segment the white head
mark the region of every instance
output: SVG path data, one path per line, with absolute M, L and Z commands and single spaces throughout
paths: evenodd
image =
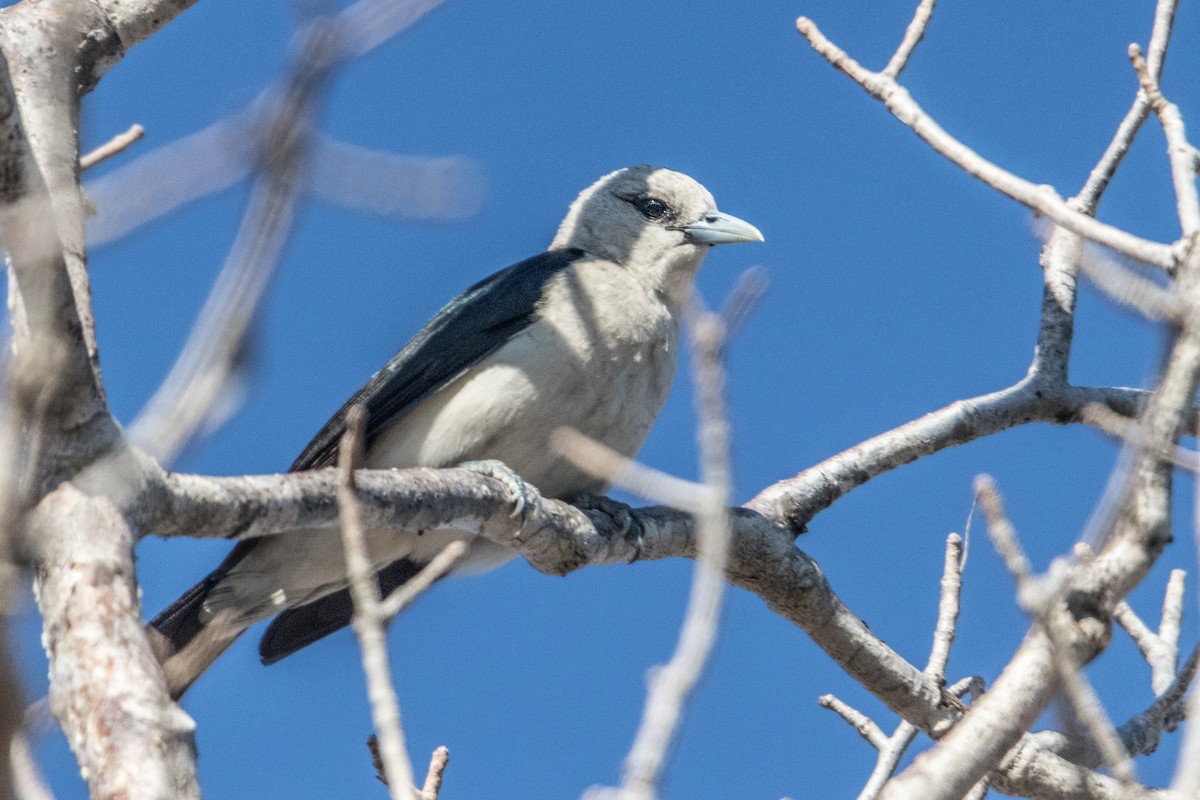
M 550 246 L 550 250 L 576 248 L 593 256 L 609 260 L 638 272 L 657 289 L 675 295 L 677 289 L 686 289 L 711 245 L 763 240 L 761 233 L 749 223 L 718 211 L 713 197 L 703 186 L 684 174 L 659 167 L 640 165 L 619 170 L 605 176 L 583 191 L 574 202 Z

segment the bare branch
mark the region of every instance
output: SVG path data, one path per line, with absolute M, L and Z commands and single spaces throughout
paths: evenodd
M 392 619 L 438 580 L 447 574 L 466 554 L 469 548 L 466 542 L 459 540 L 450 543 L 415 576 L 406 582 L 381 601 L 378 611 L 381 621 L 385 622 Z
M 1171 246 L 1135 236 L 1075 210 L 1049 186 L 1031 183 L 983 158 L 941 128 L 890 75 L 868 71 L 823 35 L 812 20 L 802 17 L 797 20 L 797 29 L 817 52 L 833 66 L 856 82 L 874 98 L 884 103 L 888 110 L 936 151 L 967 173 L 1039 214 L 1047 216 L 1074 233 L 1122 253 L 1127 257 L 1173 271 L 1177 268 L 1177 258 Z
M 821 707 L 837 713 L 849 724 L 870 744 L 878 750 L 882 750 L 888 743 L 889 739 L 874 721 L 861 712 L 845 703 L 832 694 L 826 694 L 819 698 L 818 703 Z
M 925 671 L 929 675 L 938 681 L 944 681 L 951 647 L 955 637 L 960 608 L 962 581 L 961 571 L 964 559 L 963 540 L 956 534 L 952 533 L 947 538 L 938 614 L 931 653 Z
M 199 798 L 194 759 L 194 722 L 168 698 L 165 682 L 140 625 L 134 578 L 128 555 L 123 562 L 112 563 L 113 545 L 131 550 L 133 540 L 123 518 L 110 501 L 86 494 L 68 482 L 42 500 L 32 518 L 32 533 L 46 550 L 40 561 L 35 589 L 44 620 L 44 638 L 50 658 L 50 702 L 86 777 L 92 798 Z
M 1193 691 L 1187 703 L 1186 715 L 1189 720 L 1180 747 L 1176 767 L 1176 771 L 1172 781 L 1171 788 L 1182 796 L 1190 798 L 1200 795 L 1200 692 Z M 1196 481 L 1193 494 L 1193 531 L 1200 530 L 1200 481 Z M 1200 547 L 1200 541 L 1195 546 Z
M 256 131 L 271 126 L 270 91 L 259 96 L 248 109 L 152 153 L 125 169 L 88 186 L 99 213 L 89 227 L 89 240 L 94 244 L 110 241 L 199 197 L 226 188 L 251 172 L 261 140 Z M 423 159 L 380 153 L 318 136 L 313 143 L 312 169 L 305 178 L 305 188 L 318 197 L 361 210 L 419 218 L 459 218 L 474 212 L 479 203 L 481 179 L 476 165 L 462 158 Z M 442 0 L 362 0 L 342 10 L 329 24 L 341 32 L 335 62 L 362 55 L 395 36 L 440 4 Z M 107 0 L 132 4 L 137 0 Z
M 719 314 L 721 322 L 724 327 L 726 341 L 731 341 L 737 337 L 746 322 L 757 308 L 767 290 L 769 282 L 766 270 L 759 267 L 752 267 L 742 272 Z
M 1084 422 L 1102 432 L 1136 448 L 1145 449 L 1155 445 L 1148 436 L 1145 428 L 1139 419 L 1132 419 L 1103 406 L 1094 405 L 1083 408 L 1082 418 Z M 1195 472 L 1200 472 L 1200 453 L 1177 445 L 1163 445 L 1157 442 L 1156 455 L 1180 468 Z M 1115 477 L 1124 477 L 1119 474 Z
M 461 156 L 425 157 L 404 155 L 366 148 L 339 141 L 319 133 L 314 136 L 309 170 L 303 177 L 303 191 L 314 199 L 365 213 L 404 219 L 433 220 L 460 220 L 475 214 L 483 203 L 486 180 L 477 161 Z
M 1039 376 L 1052 385 L 1067 385 L 1069 358 L 1074 332 L 1074 318 L 1079 260 L 1084 256 L 1081 238 L 1055 225 L 1040 256 L 1044 277 L 1043 303 L 1034 359 L 1029 374 Z M 1144 94 L 1139 92 L 1102 156 L 1091 172 L 1083 188 L 1068 203 L 1082 213 L 1094 216 L 1100 199 L 1148 115 L 1149 106 Z M 1161 70 L 1171 32 L 1177 0 L 1159 0 L 1150 41 L 1150 69 L 1157 75 Z M 1094 246 L 1089 246 L 1089 254 L 1099 250 Z
M 1200 232 L 1200 193 L 1197 189 L 1195 171 L 1195 149 L 1188 143 L 1183 120 L 1178 107 L 1166 100 L 1159 86 L 1156 75 L 1151 72 L 1138 45 L 1130 44 L 1128 52 L 1142 89 L 1161 122 L 1168 143 L 1168 153 L 1177 202 L 1178 212 L 1184 239 L 1194 239 Z
M 857 800 L 875 800 L 895 771 L 901 759 L 919 733 L 919 728 L 903 720 L 879 751 L 876 763 L 866 783 L 858 796 Z
M 1090 403 L 1100 403 L 1127 416 L 1138 416 L 1149 393 L 1134 389 L 1057 386 L 1033 375 L 1006 389 L 953 403 L 868 440 L 761 491 L 747 506 L 772 518 L 781 519 L 796 533 L 803 533 L 810 521 L 820 512 L 868 480 L 919 458 L 1030 422 L 1067 424 L 1081 421 L 1081 412 Z
M 986 475 L 980 475 L 975 482 L 976 497 L 988 521 L 988 532 L 998 553 L 1001 555 L 1006 567 L 1020 588 L 1032 577 L 1032 567 L 1017 539 L 1015 530 L 1005 514 L 1001 499 L 992 478 Z
M 1195 677 L 1200 656 L 1200 648 L 1194 648 L 1178 673 L 1158 694 L 1151 706 L 1122 725 L 1118 730 L 1123 747 L 1130 753 L 1135 755 L 1152 753 L 1157 746 L 1160 734 L 1164 730 L 1173 731 L 1186 714 L 1187 705 L 1184 701 L 1187 691 Z
M 1135 613 L 1126 601 L 1121 601 L 1114 609 L 1113 618 L 1126 630 L 1148 662 L 1152 660 L 1158 637 Z
M 641 543 L 635 542 L 603 512 L 586 513 L 558 500 L 531 500 L 522 519 L 510 516 L 516 498 L 503 482 L 466 469 L 412 470 L 361 470 L 356 475 L 357 494 L 366 527 L 447 528 L 482 536 L 516 549 L 533 567 L 550 574 L 564 574 L 589 564 L 624 564 L 636 557 L 651 559 L 696 556 L 695 522 L 691 515 L 664 508 L 649 508 L 631 512 Z M 947 727 L 954 716 L 941 706 L 942 692 L 938 685 L 879 641 L 854 614 L 837 600 L 820 570 L 775 523 L 747 509 L 731 510 L 738 546 L 731 551 L 727 575 L 734 584 L 755 592 L 776 613 L 806 629 L 837 662 L 871 686 L 882 673 L 893 677 L 879 691 L 892 710 L 929 730 Z M 144 494 L 131 499 L 129 516 L 139 529 L 165 535 L 252 536 L 336 524 L 335 477 L 327 471 L 221 478 L 171 473 L 149 483 Z
M 901 43 L 882 73 L 894 79 L 899 77 L 916 47 L 920 43 L 924 36 L 937 0 L 921 0 Z
M 361 56 L 401 33 L 439 5 L 444 0 L 406 0 L 400 3 L 393 0 L 359 0 L 339 13 L 337 20 L 346 32 L 346 56 Z
M 100 163 L 123 152 L 145 136 L 145 130 L 143 126 L 135 123 L 126 131 L 114 137 L 106 143 L 80 158 L 80 172 L 85 172 Z
M 729 426 L 724 402 L 725 376 L 721 358 L 726 332 L 717 314 L 693 311 L 689 316 L 689 338 L 693 347 L 693 367 L 703 476 L 708 498 L 696 515 L 697 533 L 697 559 L 688 606 L 676 649 L 669 662 L 654 673 L 639 729 L 624 765 L 621 796 L 635 800 L 648 800 L 656 796 L 667 754 L 679 728 L 683 710 L 707 664 L 717 636 L 725 588 L 725 574 L 732 533 L 728 505 L 732 487 L 729 447 Z
M 442 745 L 434 751 L 422 790 L 422 800 L 438 800 L 445 770 L 449 761 L 449 749 Z
M 1071 660 L 1067 649 L 1070 639 L 1069 623 L 1057 609 L 1051 609 L 1044 617 L 1044 625 L 1050 633 L 1050 638 L 1058 656 L 1056 662 L 1063 691 L 1083 729 L 1096 744 L 1105 763 L 1123 784 L 1130 788 L 1138 783 L 1133 761 L 1108 717 L 1099 698 L 1080 670 Z
M 85 191 L 96 206 L 96 215 L 88 221 L 87 236 L 92 247 L 118 239 L 141 226 L 166 215 L 202 197 L 225 189 L 248 176 L 254 169 L 257 146 L 261 139 L 257 132 L 264 127 L 262 105 L 253 105 L 251 110 L 230 116 L 202 130 L 155 149 L 86 184 Z
M 571 428 L 555 429 L 551 436 L 551 447 L 568 459 L 572 465 L 613 485 L 668 506 L 687 511 L 701 510 L 711 503 L 711 492 L 704 485 L 682 479 L 642 464 Z
M 1152 669 L 1152 689 L 1156 695 L 1161 694 L 1176 677 L 1180 623 L 1183 611 L 1182 605 L 1185 577 L 1183 570 L 1173 570 L 1169 579 L 1163 605 L 1160 627 L 1157 633 L 1148 628 L 1124 600 L 1114 608 L 1114 617 L 1129 634 Z
M 362 407 L 355 406 L 347 414 L 346 431 L 341 440 L 338 469 L 339 479 L 338 502 L 347 572 L 355 610 L 352 625 L 360 645 L 373 722 L 379 738 L 379 753 L 391 798 L 395 800 L 417 800 L 412 767 L 407 755 L 398 702 L 392 683 L 378 588 L 367 552 L 362 520 L 358 507 L 354 474 L 362 459 L 362 428 L 365 414 Z
M 1157 458 L 1160 445 L 1175 445 L 1185 420 L 1193 425 L 1195 414 L 1192 402 L 1200 360 L 1191 330 L 1186 330 L 1175 344 L 1159 389 L 1151 398 L 1144 415 L 1149 446 L 1136 455 L 1128 493 L 1123 496 L 1112 528 L 1102 537 L 1107 546 L 1087 565 L 1066 571 L 1055 584 L 1062 589 L 1069 580 L 1075 610 L 1095 608 L 1076 621 L 1069 642 L 1072 663 L 1084 662 L 1107 643 L 1105 603 L 1114 603 L 1144 575 L 1169 537 L 1170 467 Z M 1055 646 L 1044 632 L 1034 630 L 990 692 L 940 744 L 923 756 L 884 792 L 890 798 L 946 798 L 964 795 L 1005 753 L 1057 692 Z M 869 72 L 826 39 L 809 20 L 800 19 L 797 27 L 829 62 L 855 80 L 928 143 L 964 170 L 1055 220 L 1077 234 L 1112 247 L 1128 257 L 1179 271 L 1182 296 L 1189 302 L 1200 264 L 1186 239 L 1171 246 L 1131 241 L 1121 233 L 1062 212 L 1066 205 L 1053 192 L 1024 181 L 977 156 L 938 127 L 891 77 Z M 1060 389 L 1065 384 L 1074 291 L 1069 258 L 1054 257 L 1054 276 L 1063 286 L 1052 286 L 1049 269 L 1040 344 L 1058 350 L 1036 360 L 1027 380 Z M 760 495 L 753 507 L 779 517 L 785 515 L 795 531 L 802 530 L 812 513 L 794 493 L 803 482 L 795 478 Z M 884 435 L 878 463 L 859 452 L 845 459 L 847 467 L 864 462 L 887 470 L 886 458 L 900 451 L 922 456 L 921 445 L 900 446 L 895 437 Z M 860 472 L 844 486 L 832 481 L 828 503 L 875 474 Z M 1155 33 L 1170 27 L 1170 15 L 1161 3 Z M 1053 365 L 1054 371 L 1043 379 L 1042 366 Z M 968 430 L 980 427 L 977 421 L 968 417 Z
M 1149 113 L 1149 103 L 1144 93 L 1139 91 L 1106 150 L 1090 174 L 1085 185 L 1074 200 L 1083 213 L 1094 214 L 1099 201 Z M 1147 65 L 1150 73 L 1157 78 L 1161 73 L 1171 36 L 1178 0 L 1159 0 L 1156 7 L 1155 17 L 1148 47 Z
M 102 0 L 94 4 L 105 11 L 108 25 L 112 27 L 120 41 L 120 49 L 115 55 L 121 55 L 130 48 L 144 41 L 193 4 L 196 0 Z M 99 79 L 99 75 L 94 75 L 93 80 Z

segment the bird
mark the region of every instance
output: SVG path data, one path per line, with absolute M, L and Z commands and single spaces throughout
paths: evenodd
M 712 246 L 764 240 L 758 228 L 719 210 L 710 192 L 689 176 L 661 167 L 640 165 L 612 171 L 578 194 L 546 251 L 484 278 L 450 301 L 325 424 L 292 464 L 290 472 L 333 466 L 351 407 L 365 408 L 363 466 L 370 468 L 447 467 L 469 462 L 500 462 L 547 497 L 566 500 L 605 492 L 608 483 L 575 467 L 549 445 L 552 431 L 567 425 L 630 458 L 641 448 L 666 400 L 675 372 L 681 316 L 698 270 Z M 261 662 L 271 664 L 349 624 L 353 615 L 340 536 L 330 531 L 294 531 L 240 541 L 216 569 L 149 622 L 148 631 L 172 697 L 178 699 L 221 653 L 250 626 L 274 616 L 260 643 Z M 368 550 L 380 589 L 384 595 L 412 578 L 452 540 L 469 538 L 457 531 L 368 530 Z M 454 571 L 473 572 L 496 567 L 515 556 L 510 548 L 476 537 Z

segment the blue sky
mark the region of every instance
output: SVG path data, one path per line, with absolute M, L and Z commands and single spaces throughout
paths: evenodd
M 405 34 L 345 69 L 331 90 L 321 130 L 345 142 L 406 154 L 473 158 L 487 182 L 479 213 L 452 223 L 396 221 L 313 202 L 304 209 L 261 318 L 253 377 L 240 412 L 175 466 L 216 475 L 282 471 L 333 410 L 450 297 L 484 275 L 543 249 L 576 192 L 610 169 L 650 162 L 686 171 L 710 188 L 722 208 L 759 226 L 766 244 L 715 250 L 698 280 L 705 299 L 719 304 L 741 271 L 756 264 L 768 270 L 771 291 L 730 351 L 729 383 L 739 500 L 851 445 L 954 400 L 1001 388 L 1023 376 L 1032 352 L 1042 285 L 1029 213 L 943 162 L 858 88 L 814 54 L 793 28 L 802 13 L 868 67 L 881 68 L 900 39 L 916 2 L 617 2 L 500 4 L 451 0 Z M 444 798 L 572 798 L 593 783 L 614 783 L 640 716 L 647 670 L 672 652 L 692 566 L 675 562 L 591 569 L 557 580 L 519 564 L 440 586 L 392 626 L 389 639 L 410 746 L 419 771 L 437 744 L 451 749 Z M 903 79 L 916 98 L 953 134 L 1008 169 L 1069 194 L 1079 189 L 1137 89 L 1125 47 L 1148 38 L 1154 3 L 1075 2 L 943 3 Z M 1071 547 L 1102 490 L 1118 449 L 1088 429 L 1039 426 L 1020 429 L 921 461 L 867 484 L 818 518 L 798 544 L 817 559 L 842 598 L 900 653 L 923 665 L 931 636 L 945 534 L 964 528 L 975 474 L 993 473 L 1037 566 Z M 874 753 L 815 699 L 831 691 L 892 727 L 893 719 L 799 632 L 745 592 L 732 591 L 717 656 L 688 715 L 663 796 L 670 798 L 854 797 L 874 762 Z M 255 635 L 243 637 L 184 700 L 199 726 L 202 782 L 209 796 L 324 797 L 380 794 L 363 743 L 371 728 L 356 646 L 343 632 L 267 670 L 257 663 Z M 203 0 L 113 69 L 84 104 L 85 149 L 140 121 L 149 135 L 108 170 L 244 108 L 285 66 L 294 14 L 283 0 Z M 227 251 L 247 196 L 239 185 L 92 253 L 96 318 L 110 402 L 121 421 L 130 422 L 169 368 Z M 1005 573 L 976 526 L 966 573 L 962 623 L 949 674 L 995 677 L 1026 630 Z M 1071 375 L 1079 383 L 1149 386 L 1163 348 L 1160 333 L 1083 288 Z M 1179 235 L 1161 133 L 1151 122 L 1101 205 L 1101 218 L 1163 242 Z M 145 612 L 154 613 L 221 559 L 222 543 L 150 540 L 138 548 Z M 689 478 L 697 473 L 689 380 L 682 364 L 674 393 L 641 457 L 648 464 Z M 1150 703 L 1148 669 L 1122 633 L 1089 671 L 1119 722 Z M 1181 8 L 1163 86 L 1197 130 L 1198 6 Z M 1180 481 L 1176 541 L 1131 602 L 1152 620 L 1170 567 L 1194 568 L 1188 481 Z M 38 751 L 60 798 L 85 792 L 60 734 L 41 736 Z M 31 697 L 45 692 L 45 664 L 31 600 L 16 626 Z M 1137 765 L 1148 783 L 1168 782 L 1177 741 L 1169 737 L 1158 755 Z M 1197 638 L 1189 620 L 1183 646 Z

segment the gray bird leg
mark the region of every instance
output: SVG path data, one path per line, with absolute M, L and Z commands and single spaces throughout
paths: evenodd
M 502 461 L 494 459 L 461 462 L 455 466 L 495 479 L 504 484 L 517 499 L 510 515 L 513 519 L 520 517 L 524 525 L 526 512 L 532 500 L 535 507 L 540 501 L 540 494 L 536 488 L 522 479 L 517 473 Z
M 629 564 L 639 560 L 644 549 L 643 532 L 641 526 L 637 522 L 630 507 L 609 497 L 582 491 L 572 498 L 571 504 L 584 511 L 596 511 L 608 517 L 617 529 L 618 535 L 630 539 L 635 553 Z

